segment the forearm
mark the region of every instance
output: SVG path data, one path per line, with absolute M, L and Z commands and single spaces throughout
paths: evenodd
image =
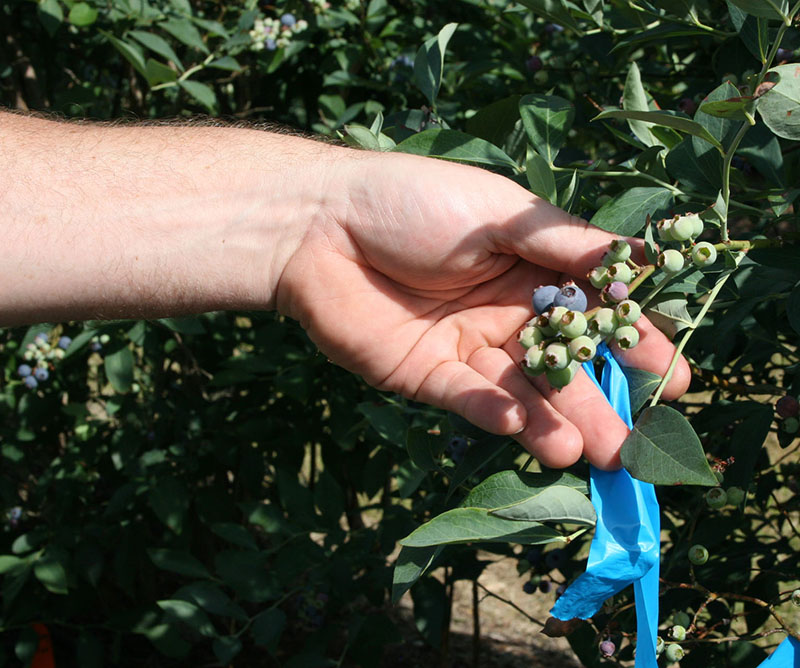
M 3 252 L 0 256 L 0 325 L 87 318 L 148 317 L 222 309 L 273 308 L 281 272 L 310 227 L 339 207 L 334 180 L 341 175 L 340 162 L 354 152 L 301 138 L 233 128 L 185 127 L 102 126 L 47 121 L 0 112 L 0 223 L 3 227 Z

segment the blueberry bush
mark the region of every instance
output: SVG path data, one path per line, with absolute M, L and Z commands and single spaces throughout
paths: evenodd
M 8 0 L 0 6 L 0 100 L 6 107 L 101 119 L 211 116 L 288 124 L 369 150 L 407 152 L 473 164 L 508 176 L 538 195 L 617 235 L 643 238 L 641 257 L 620 239 L 611 244 L 601 266 L 565 285 L 532 287 L 531 321 L 520 331 L 519 361 L 526 370 L 562 388 L 603 341 L 634 347 L 641 313 L 668 335 L 693 368 L 691 393 L 676 403 L 661 400 L 665 378 L 627 367 L 635 427 L 623 447 L 622 461 L 633 476 L 656 484 L 662 513 L 659 645 L 661 665 L 755 667 L 787 634 L 800 638 L 800 465 L 797 460 L 800 428 L 800 260 L 795 202 L 800 194 L 800 34 L 795 26 L 800 6 L 787 0 L 618 0 L 318 1 L 216 3 L 209 0 Z M 561 472 L 544 469 L 509 439 L 484 433 L 457 417 L 374 390 L 321 357 L 299 327 L 272 313 L 212 313 L 182 319 L 46 324 L 1 332 L 0 485 L 5 521 L 0 538 L 0 664 L 30 666 L 45 624 L 60 666 L 154 665 L 381 666 L 384 649 L 402 639 L 389 604 L 410 591 L 418 630 L 446 663 L 454 582 L 471 581 L 478 619 L 485 566 L 498 558 L 525 577 L 524 592 L 552 602 L 583 569 L 595 519 L 584 463 Z M 546 622 L 545 633 L 566 636 L 583 666 L 631 665 L 635 643 L 633 596 L 626 589 L 589 621 Z

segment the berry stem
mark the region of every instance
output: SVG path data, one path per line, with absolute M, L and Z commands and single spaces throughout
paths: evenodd
M 779 247 L 783 245 L 783 241 L 780 237 L 775 239 L 732 240 L 725 242 L 714 244 L 714 248 L 718 251 L 722 251 L 726 250 L 733 251 L 740 250 L 745 251 L 756 248 L 762 248 Z
M 687 327 L 687 331 L 685 335 L 678 344 L 669 366 L 665 375 L 662 379 L 650 403 L 651 408 L 657 404 L 661 396 L 666 385 L 672 377 L 678 361 L 685 346 L 704 318 L 711 305 L 727 281 L 733 273 L 732 269 L 720 277 L 708 297 L 700 311 L 691 324 Z

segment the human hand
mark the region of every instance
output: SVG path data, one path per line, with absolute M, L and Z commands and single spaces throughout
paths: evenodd
M 356 153 L 337 163 L 337 188 L 344 188 L 344 205 L 332 208 L 321 222 L 312 225 L 283 272 L 278 289 L 278 308 L 301 322 L 312 339 L 331 360 L 360 375 L 371 385 L 458 413 L 486 431 L 511 435 L 548 467 L 566 467 L 584 454 L 592 464 L 605 469 L 619 467 L 619 447 L 629 431 L 588 377 L 582 373 L 560 393 L 551 389 L 544 378 L 529 378 L 518 365 L 524 352 L 515 337 L 532 314 L 530 298 L 536 286 L 583 278 L 598 263 L 613 236 L 542 201 L 508 179 L 480 169 L 415 156 Z M 672 344 L 643 317 L 636 325 L 641 335 L 640 345 L 628 351 L 615 350 L 622 363 L 664 375 L 674 352 Z M 676 398 L 689 386 L 689 367 L 682 358 L 664 392 L 664 398 Z

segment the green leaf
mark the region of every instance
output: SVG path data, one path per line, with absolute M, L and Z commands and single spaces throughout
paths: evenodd
M 656 187 L 635 187 L 625 191 L 602 206 L 590 221 L 592 225 L 622 236 L 632 236 L 639 232 L 646 224 L 648 214 L 654 220 L 658 220 L 664 217 L 673 204 L 673 195 L 668 189 Z
M 138 45 L 128 42 L 123 41 L 104 30 L 99 30 L 123 56 L 142 76 L 146 77 L 146 68 L 144 56 L 142 50 Z
M 250 532 L 244 527 L 239 524 L 226 522 L 220 522 L 211 525 L 210 527 L 213 533 L 233 544 L 246 549 L 257 550 L 258 546 Z
M 699 439 L 686 419 L 676 410 L 666 406 L 654 406 L 644 410 L 635 424 L 633 429 L 622 445 L 621 456 L 623 466 L 636 478 L 646 482 L 664 485 L 693 485 L 716 486 L 718 481 L 707 460 Z
M 443 129 L 429 129 L 411 136 L 399 143 L 393 150 L 398 152 L 442 158 L 455 161 L 478 164 L 484 164 L 514 169 L 518 166 L 512 159 L 499 148 L 486 141 L 455 130 Z
M 631 111 L 610 109 L 602 112 L 591 120 L 598 120 L 608 118 L 616 118 L 640 121 L 666 127 L 669 127 L 700 138 L 708 142 L 717 148 L 721 150 L 721 143 L 700 124 L 673 111 L 660 110 L 656 111 Z
M 229 665 L 234 658 L 239 654 L 242 648 L 242 642 L 238 637 L 233 636 L 216 637 L 212 644 L 213 651 L 219 662 L 224 666 Z
M 519 0 L 519 4 L 531 9 L 535 16 L 544 17 L 562 26 L 567 27 L 573 31 L 579 36 L 583 34 L 571 13 L 562 0 Z
M 148 502 L 158 518 L 170 529 L 177 534 L 182 533 L 184 521 L 190 504 L 189 494 L 184 483 L 174 477 L 164 477 L 157 481 L 148 491 Z
M 167 614 L 167 618 L 187 624 L 201 634 L 207 637 L 214 637 L 216 634 L 214 627 L 207 615 L 197 606 L 187 601 L 174 599 L 156 601 L 156 604 Z
M 622 366 L 622 370 L 628 382 L 631 408 L 631 413 L 634 414 L 640 410 L 647 400 L 657 388 L 661 380 L 661 376 L 657 374 L 633 367 Z
M 367 150 L 376 151 L 381 151 L 381 146 L 378 137 L 368 128 L 359 124 L 346 124 L 344 128 L 347 134 L 344 140 L 352 139 L 352 145 L 358 146 Z
M 485 140 L 497 146 L 504 146 L 504 142 L 513 131 L 516 123 L 520 119 L 519 104 L 521 95 L 513 95 L 497 101 L 481 109 L 466 121 L 466 131 L 471 135 Z
M 687 300 L 681 293 L 678 297 L 673 293 L 662 293 L 663 299 L 656 304 L 650 304 L 646 310 L 646 314 L 653 324 L 671 339 L 679 332 L 692 325 L 693 320 L 687 310 Z
M 208 67 L 212 67 L 228 71 L 242 71 L 242 65 L 233 57 L 228 55 L 217 59 L 209 63 Z
M 406 446 L 412 462 L 419 468 L 426 471 L 431 471 L 439 468 L 438 464 L 436 460 L 443 448 L 444 442 L 441 438 L 429 433 L 426 429 L 420 428 L 413 428 L 408 430 Z
M 57 552 L 49 550 L 33 562 L 33 571 L 35 576 L 44 586 L 50 592 L 56 594 L 64 595 L 68 594 L 67 575 L 65 567 L 65 559 L 63 555 Z
M 96 21 L 98 14 L 97 10 L 84 2 L 79 2 L 72 5 L 67 19 L 74 25 L 81 27 L 87 26 L 92 24 Z
M 377 405 L 370 402 L 364 402 L 357 405 L 358 412 L 365 416 L 371 427 L 385 440 L 395 445 L 405 447 L 408 426 L 400 410 L 397 406 L 390 404 Z
M 796 332 L 800 335 L 800 282 L 792 290 L 786 302 L 786 310 L 789 323 Z
M 508 520 L 493 516 L 485 508 L 454 508 L 439 515 L 418 528 L 400 542 L 402 546 L 419 547 L 476 542 L 511 542 L 533 544 L 564 540 L 560 533 L 537 522 Z
M 160 27 L 184 44 L 191 47 L 208 54 L 209 50 L 203 41 L 199 32 L 190 20 L 183 18 L 181 19 L 171 19 L 158 23 Z
M 585 495 L 570 487 L 556 485 L 552 485 L 538 491 L 525 500 L 516 504 L 491 510 L 490 514 L 499 517 L 516 521 L 561 522 L 572 524 L 594 526 L 596 522 L 596 512 L 591 502 Z
M 444 546 L 413 547 L 403 546 L 399 554 L 393 570 L 392 603 L 396 604 L 400 599 L 419 579 L 443 550 Z
M 795 64 L 787 64 L 772 69 L 769 73 L 777 73 L 780 77 L 779 82 L 761 97 L 758 107 L 758 111 L 767 126 L 777 135 L 784 138 L 794 140 L 800 139 L 800 68 Z
M 243 600 L 258 603 L 275 598 L 280 594 L 282 584 L 278 580 L 275 571 L 268 568 L 268 554 L 263 552 L 243 551 L 220 551 L 215 554 L 214 558 L 215 570 L 228 586 L 232 587 L 236 594 Z
M 437 36 L 427 40 L 419 49 L 414 60 L 414 74 L 416 84 L 428 100 L 431 106 L 435 108 L 438 94 L 440 88 L 446 48 L 449 41 L 458 26 L 458 23 L 449 23 L 442 28 Z
M 741 122 L 734 119 L 721 118 L 707 114 L 700 109 L 694 115 L 694 120 L 705 128 L 727 150 L 741 127 Z M 721 167 L 721 157 L 718 151 L 712 151 L 706 142 L 695 136 L 691 139 L 694 150 L 700 161 L 700 167 L 707 170 L 712 169 L 720 171 Z M 731 99 L 740 96 L 739 90 L 727 80 L 715 89 L 703 100 L 703 104 Z M 712 156 L 711 162 L 705 155 Z
M 773 423 L 775 415 L 773 406 L 768 404 L 760 404 L 756 402 L 737 402 L 742 409 L 736 417 L 743 416 L 742 420 L 735 428 L 730 438 L 729 453 L 735 460 L 736 465 L 729 468 L 725 473 L 725 485 L 737 485 L 746 489 L 750 484 L 754 473 L 758 470 L 756 465 Z
M 191 577 L 200 578 L 211 578 L 210 574 L 203 564 L 198 560 L 187 552 L 183 551 L 164 548 L 151 548 L 146 551 L 152 562 L 160 569 Z
M 490 461 L 506 449 L 512 441 L 507 437 L 490 435 L 471 443 L 461 461 L 457 466 L 451 478 L 447 494 L 448 499 L 459 487 L 465 481 L 484 467 Z
M 132 352 L 128 346 L 125 346 L 105 356 L 104 361 L 104 366 L 106 377 L 116 392 L 124 394 L 131 390 L 133 379 L 134 358 Z
M 253 620 L 250 630 L 256 645 L 266 646 L 270 646 L 278 640 L 286 624 L 286 616 L 284 612 L 278 608 L 270 608 L 257 615 Z
M 789 0 L 730 0 L 728 1 L 752 16 L 765 18 L 782 20 L 788 13 L 789 9 Z
M 231 600 L 228 595 L 223 592 L 218 585 L 208 581 L 198 581 L 185 586 L 178 590 L 173 597 L 191 602 L 199 606 L 209 613 L 231 618 L 241 621 L 247 621 L 249 618 L 246 612 L 238 605 Z
M 163 83 L 169 83 L 177 80 L 177 73 L 171 68 L 149 57 L 146 62 L 145 71 L 145 75 L 149 85 L 154 86 Z
M 724 100 L 713 101 L 704 103 L 698 108 L 705 114 L 722 118 L 734 119 L 742 121 L 747 119 L 745 112 L 746 111 L 752 116 L 755 109 L 755 99 L 751 96 L 740 96 Z
M 206 84 L 200 82 L 188 80 L 181 80 L 178 84 L 196 100 L 210 111 L 214 112 L 217 102 L 216 94 L 213 89 Z
M 649 112 L 648 98 L 641 81 L 641 76 L 636 62 L 632 62 L 627 75 L 622 98 L 622 106 L 625 111 L 636 112 Z M 638 120 L 630 118 L 628 124 L 635 136 L 647 146 L 652 146 L 660 143 L 651 130 L 648 124 Z
M 38 18 L 49 35 L 54 35 L 63 21 L 63 11 L 58 0 L 42 0 L 38 3 L 37 12 Z
M 547 161 L 531 148 L 528 153 L 526 164 L 526 174 L 531 191 L 538 196 L 555 205 L 557 202 L 557 190 L 554 175 Z
M 572 212 L 579 195 L 580 190 L 578 178 L 578 170 L 574 169 L 570 178 L 569 182 L 566 187 L 561 188 L 558 199 L 558 206 L 569 213 Z
M 465 507 L 481 508 L 489 510 L 521 503 L 536 495 L 549 486 L 556 485 L 573 489 L 584 495 L 588 495 L 589 491 L 587 483 L 574 475 L 562 471 L 541 473 L 520 472 L 513 470 L 507 470 L 491 475 L 473 488 L 464 500 L 461 505 Z
M 538 154 L 544 158 L 549 164 L 553 163 L 573 124 L 575 112 L 574 105 L 566 99 L 551 95 L 544 95 L 532 94 L 521 97 L 519 104 L 519 109 L 523 124 L 529 140 Z
M 175 52 L 168 42 L 158 35 L 144 31 L 134 30 L 130 30 L 127 34 L 135 39 L 149 49 L 162 56 L 168 61 L 172 61 L 177 66 L 180 71 L 184 71 L 183 65 Z

